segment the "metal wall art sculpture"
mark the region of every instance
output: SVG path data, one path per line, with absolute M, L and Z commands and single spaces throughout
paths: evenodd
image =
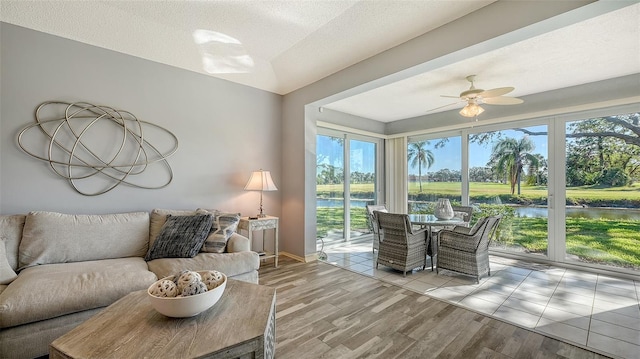
M 178 139 L 174 134 L 164 128 L 149 122 L 139 120 L 130 112 L 82 102 L 74 103 L 50 101 L 41 104 L 37 109 L 35 115 L 36 122 L 27 126 L 20 131 L 17 138 L 19 147 L 27 154 L 39 160 L 46 161 L 55 173 L 68 181 L 75 191 L 83 195 L 92 196 L 100 195 L 110 191 L 121 184 L 147 189 L 159 189 L 167 186 L 173 180 L 173 173 L 167 159 L 177 151 Z M 154 133 L 158 137 L 167 137 L 166 150 L 151 144 L 143 132 L 143 128 Z M 142 175 L 153 166 L 152 175 Z M 137 183 L 141 180 L 151 182 L 146 185 Z M 42 146 L 43 138 L 47 146 Z M 47 120 L 42 117 L 51 116 Z

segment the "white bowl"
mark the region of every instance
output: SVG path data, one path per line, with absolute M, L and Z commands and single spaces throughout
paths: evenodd
M 225 274 L 221 273 L 223 277 L 223 282 L 215 288 L 204 293 L 183 297 L 157 297 L 151 294 L 151 289 L 159 282 L 166 279 L 173 280 L 173 276 L 163 278 L 155 282 L 148 288 L 147 292 L 151 303 L 155 310 L 166 316 L 180 318 L 194 316 L 208 309 L 218 302 L 224 292 L 227 282 L 227 278 Z M 202 275 L 209 271 L 196 271 Z

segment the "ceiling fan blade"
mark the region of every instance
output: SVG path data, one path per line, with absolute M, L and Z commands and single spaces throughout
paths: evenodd
M 442 95 L 440 95 L 440 97 L 451 98 L 455 98 L 460 99 L 460 97 L 458 96 Z
M 487 104 L 496 105 L 511 105 L 520 104 L 524 102 L 523 100 L 519 98 L 502 96 L 499 96 L 495 97 L 483 98 L 482 102 Z
M 501 96 L 513 91 L 515 87 L 503 87 L 499 88 L 496 88 L 488 90 L 481 92 L 478 96 L 482 97 L 484 99 L 488 98 L 493 97 Z
M 451 106 L 462 103 L 464 101 L 459 101 L 445 105 L 434 108 L 431 109 L 426 111 L 426 113 L 430 113 L 434 111 L 438 110 Z

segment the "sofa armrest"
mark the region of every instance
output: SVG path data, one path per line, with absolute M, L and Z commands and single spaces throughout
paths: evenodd
M 227 243 L 226 250 L 229 253 L 248 251 L 252 250 L 248 238 L 244 236 L 237 233 L 233 233 L 229 239 Z

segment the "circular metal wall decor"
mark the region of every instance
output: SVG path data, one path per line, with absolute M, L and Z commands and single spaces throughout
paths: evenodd
M 27 154 L 39 160 L 47 162 L 55 174 L 67 180 L 74 190 L 83 195 L 94 196 L 106 193 L 122 184 L 145 189 L 159 189 L 167 186 L 173 180 L 173 173 L 167 159 L 177 151 L 178 139 L 174 134 L 162 127 L 149 122 L 138 120 L 131 112 L 82 102 L 73 103 L 54 101 L 41 103 L 35 114 L 35 122 L 27 126 L 20 131 L 17 138 L 19 147 Z M 157 144 L 151 144 L 143 130 L 152 132 L 155 136 L 165 138 L 162 148 Z M 43 118 L 46 112 L 50 118 Z M 46 146 L 42 146 L 43 138 Z M 144 172 L 154 172 L 149 175 Z M 159 182 L 150 184 L 146 182 Z

